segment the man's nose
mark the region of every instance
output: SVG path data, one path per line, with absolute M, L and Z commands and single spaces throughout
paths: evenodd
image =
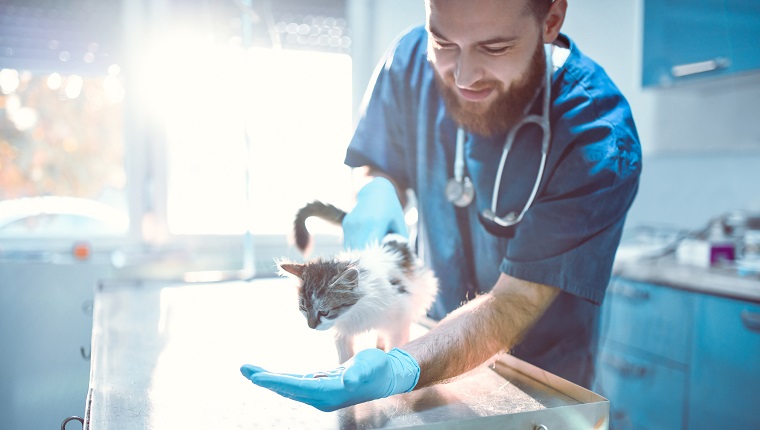
M 457 60 L 457 64 L 455 72 L 455 82 L 458 87 L 468 89 L 472 88 L 473 84 L 474 84 L 483 78 L 483 69 L 477 57 L 477 53 L 462 51 Z

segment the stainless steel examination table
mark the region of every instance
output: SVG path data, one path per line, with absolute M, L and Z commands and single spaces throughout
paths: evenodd
M 239 367 L 246 362 L 274 371 L 307 373 L 336 367 L 336 354 L 330 333 L 310 330 L 298 309 L 296 291 L 291 281 L 284 279 L 263 279 L 250 282 L 187 284 L 153 281 L 109 281 L 96 287 L 92 342 L 91 373 L 83 427 L 91 430 L 140 429 L 363 429 L 401 427 L 448 429 L 607 429 L 610 403 L 594 393 L 510 356 L 504 356 L 491 367 L 482 367 L 455 381 L 327 413 L 282 397 L 252 384 L 240 374 Z

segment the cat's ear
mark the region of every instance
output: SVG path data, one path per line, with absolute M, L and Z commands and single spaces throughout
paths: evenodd
M 292 263 L 278 263 L 282 274 L 282 271 L 289 273 L 299 278 L 302 278 L 303 271 L 305 266 L 304 264 Z
M 334 283 L 334 285 L 340 285 L 353 289 L 358 286 L 359 278 L 359 271 L 357 267 L 351 266 L 342 272 L 339 276 Z

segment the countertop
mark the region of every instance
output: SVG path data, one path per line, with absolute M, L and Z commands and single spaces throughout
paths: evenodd
M 621 248 L 616 259 L 613 270 L 613 276 L 702 293 L 755 302 L 760 302 L 760 278 L 759 274 L 742 275 L 734 268 L 730 266 L 719 266 L 703 267 L 681 263 L 671 255 L 655 257 L 634 253 L 629 249 Z
M 247 282 L 192 284 L 133 281 L 104 283 L 96 287 L 93 322 L 91 372 L 84 426 L 85 430 L 274 428 L 311 429 L 362 429 L 396 427 L 451 429 L 483 429 L 510 428 L 532 430 L 541 424 L 549 428 L 608 428 L 609 401 L 596 394 L 508 355 L 497 360 L 492 367 L 482 367 L 454 381 L 327 413 L 285 398 L 250 383 L 239 372 L 240 364 L 249 363 L 279 372 L 306 373 L 335 368 L 337 357 L 331 333 L 311 330 L 298 310 L 295 287 L 284 279 L 260 279 Z

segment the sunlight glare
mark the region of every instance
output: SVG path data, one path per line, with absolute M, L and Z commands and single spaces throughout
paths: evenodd
M 152 112 L 165 118 L 167 126 L 168 223 L 171 234 L 239 234 L 249 229 L 267 233 L 289 231 L 296 208 L 324 194 L 331 201 L 341 203 L 348 195 L 348 169 L 342 163 L 351 128 L 351 58 L 346 54 L 256 48 L 246 51 L 239 47 L 221 44 L 187 33 L 176 33 L 156 45 L 144 75 L 150 80 L 148 96 L 143 102 Z M 272 208 L 272 203 L 277 203 L 273 210 L 255 210 L 253 215 L 246 201 L 246 167 L 251 170 L 251 184 L 254 206 Z M 251 144 L 251 158 L 246 147 L 246 134 Z

